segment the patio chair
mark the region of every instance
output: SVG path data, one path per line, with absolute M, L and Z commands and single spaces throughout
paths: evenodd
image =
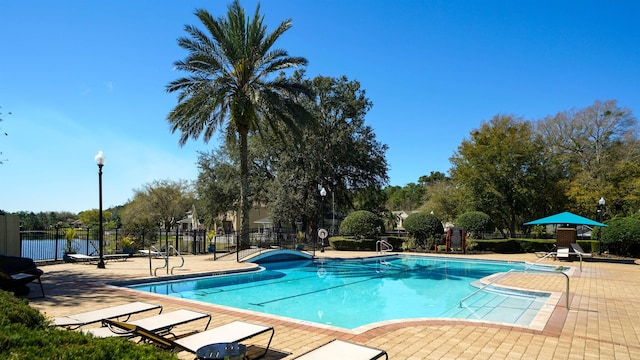
M 66 256 L 73 262 L 89 262 L 87 263 L 97 262 L 100 260 L 99 256 L 79 254 L 67 254 Z M 128 254 L 103 254 L 103 261 L 115 260 L 116 261 L 121 260 L 125 261 L 131 256 Z
M 45 293 L 40 279 L 44 272 L 36 266 L 33 260 L 29 258 L 13 256 L 0 255 L 0 289 L 13 291 L 16 295 L 25 295 L 29 293 L 29 289 L 27 285 L 32 282 L 37 281 L 40 288 L 42 297 L 45 297 Z
M 557 253 L 556 255 L 557 259 L 563 260 L 561 259 L 568 260 L 569 258 L 569 248 L 564 247 L 560 247 L 557 249 Z
M 586 253 L 578 243 L 571 243 L 570 245 L 575 253 L 582 258 L 592 258 L 594 254 L 590 253 Z
M 296 358 L 300 360 L 340 359 L 361 360 L 371 360 L 380 358 L 384 356 L 388 360 L 388 354 L 382 350 L 366 346 L 340 340 L 334 340 L 332 341 Z
M 210 314 L 183 309 L 174 311 L 128 322 L 129 324 L 139 326 L 151 331 L 164 335 L 172 333 L 173 328 L 179 325 L 198 320 L 208 318 L 208 320 L 204 328 L 205 331 L 210 324 L 211 318 Z M 97 328 L 81 329 L 82 333 L 90 334 L 96 337 L 111 337 L 115 336 L 132 337 L 136 335 L 130 331 L 126 331 L 118 328 L 110 327 L 101 327 Z
M 131 315 L 147 311 L 159 309 L 162 313 L 162 306 L 143 302 L 133 302 L 125 304 L 110 307 L 91 311 L 54 318 L 54 325 L 64 327 L 71 329 L 76 329 L 82 326 L 99 322 L 105 319 L 112 319 L 124 317 L 126 322 L 129 319 Z
M 273 327 L 254 324 L 241 321 L 236 321 L 201 332 L 178 338 L 173 340 L 163 335 L 145 328 L 129 323 L 105 319 L 103 324 L 112 328 L 118 328 L 122 330 L 136 334 L 146 340 L 148 340 L 165 349 L 174 352 L 187 351 L 195 354 L 200 348 L 210 344 L 221 343 L 237 343 L 254 337 L 264 333 L 271 332 L 269 339 L 264 352 L 258 358 L 263 357 L 267 353 L 275 331 Z

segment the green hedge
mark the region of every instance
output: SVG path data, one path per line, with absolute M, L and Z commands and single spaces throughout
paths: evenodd
M 336 250 L 345 251 L 376 251 L 376 242 L 382 239 L 365 239 L 359 240 L 352 237 L 339 236 L 337 237 L 331 237 L 329 240 L 331 247 Z M 402 251 L 402 246 L 406 238 L 393 236 L 383 238 L 393 246 L 393 251 L 395 252 Z
M 508 254 L 525 253 L 529 253 L 552 250 L 556 240 L 554 239 L 499 239 L 487 240 L 467 239 L 467 244 L 473 241 L 476 245 L 473 250 L 475 252 L 490 252 Z M 376 240 L 372 239 L 357 240 L 350 237 L 333 237 L 329 239 L 330 244 L 335 250 L 348 251 L 376 251 Z M 415 248 L 411 248 L 412 241 L 406 237 L 390 236 L 386 239 L 393 247 L 393 251 L 401 251 L 405 248 L 412 251 L 419 250 Z M 579 240 L 578 242 L 585 252 L 597 253 L 598 249 L 598 244 L 597 240 Z M 441 240 L 437 243 L 444 249 L 444 240 Z M 418 246 L 413 242 L 414 247 Z
M 377 240 L 371 239 L 356 240 L 356 239 L 345 237 L 333 237 L 328 240 L 331 246 L 334 250 L 347 251 L 358 251 L 367 250 L 374 251 Z
M 602 234 L 601 238 L 604 249 L 608 251 L 612 254 L 623 256 L 634 257 L 640 256 L 640 219 L 628 217 L 623 218 L 615 218 L 607 221 L 607 227 L 602 229 Z
M 121 338 L 94 338 L 76 331 L 65 330 L 53 327 L 45 317 L 36 309 L 29 306 L 26 300 L 17 299 L 12 293 L 0 291 L 0 346 L 0 359 L 22 360 L 41 359 L 76 359 L 99 360 L 134 359 L 147 359 L 152 360 L 177 359 L 174 355 L 149 345 L 139 345 L 129 340 Z

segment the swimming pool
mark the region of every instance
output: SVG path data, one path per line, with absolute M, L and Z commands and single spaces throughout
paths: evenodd
M 523 292 L 489 287 L 466 300 L 461 307 L 459 301 L 475 291 L 478 280 L 490 275 L 516 269 L 523 270 L 527 264 L 494 261 L 418 256 L 391 256 L 378 258 L 352 259 L 325 259 L 286 261 L 261 264 L 260 270 L 245 273 L 149 283 L 127 286 L 134 289 L 249 310 L 332 326 L 351 329 L 382 321 L 421 318 L 444 318 L 480 320 L 528 326 L 549 297 L 548 293 Z

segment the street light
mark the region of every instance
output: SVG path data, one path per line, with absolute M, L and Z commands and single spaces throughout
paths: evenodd
M 602 223 L 603 221 L 604 212 L 605 200 L 602 196 L 598 202 L 597 213 L 598 211 L 599 218 L 599 222 Z M 601 255 L 601 240 L 600 242 L 601 237 L 601 233 L 602 229 L 599 229 L 598 234 L 598 245 L 599 243 L 598 250 L 598 255 Z
M 103 252 L 104 243 L 103 234 L 103 222 L 102 199 L 102 167 L 106 164 L 106 159 L 102 151 L 99 151 L 95 158 L 96 165 L 98 166 L 99 190 L 99 261 L 97 267 L 102 269 L 106 268 L 105 267 Z
M 321 187 L 320 191 L 320 195 L 322 200 L 321 214 L 322 222 L 322 228 L 323 230 L 325 226 L 324 221 L 325 216 L 324 215 L 324 201 L 327 194 L 327 193 L 324 187 Z M 324 240 L 322 237 L 321 242 L 321 251 L 323 254 L 324 250 Z

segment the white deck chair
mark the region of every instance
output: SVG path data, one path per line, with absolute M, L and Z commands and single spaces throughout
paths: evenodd
M 557 248 L 557 253 L 556 255 L 557 259 L 563 259 L 568 260 L 569 258 L 569 248 L 562 247 L 558 247 L 560 248 Z
M 593 254 L 584 252 L 584 251 L 578 243 L 572 243 L 570 244 L 575 253 L 582 257 L 583 258 L 589 258 L 593 257 Z
M 130 324 L 142 327 L 148 330 L 163 334 L 171 334 L 172 329 L 176 326 L 201 319 L 208 318 L 204 331 L 208 328 L 211 320 L 211 315 L 209 314 L 184 309 L 180 309 L 172 312 L 164 313 L 154 316 L 127 322 Z M 118 336 L 131 337 L 136 335 L 133 332 L 111 327 L 101 327 L 97 328 L 81 329 L 82 332 L 98 337 L 107 337 Z
M 113 328 L 117 328 L 134 333 L 163 347 L 173 351 L 180 351 L 185 350 L 195 354 L 198 349 L 206 345 L 217 343 L 237 343 L 254 337 L 264 333 L 271 332 L 269 339 L 264 352 L 259 357 L 263 357 L 267 353 L 275 331 L 274 327 L 260 325 L 241 321 L 236 321 L 201 332 L 183 337 L 173 340 L 155 332 L 129 323 L 106 319 L 102 323 Z
M 159 309 L 162 313 L 162 306 L 143 302 L 133 302 L 102 309 L 59 317 L 53 318 L 54 325 L 59 326 L 67 327 L 71 329 L 75 329 L 85 325 L 99 322 L 105 319 L 110 319 L 126 317 L 124 321 L 128 320 L 131 315 L 147 311 Z
M 371 360 L 380 358 L 384 356 L 388 360 L 388 354 L 382 350 L 366 346 L 339 340 L 334 340 L 330 342 L 296 358 L 300 360 L 340 359 L 359 360 Z
M 80 254 L 67 254 L 71 262 L 82 263 L 90 263 L 97 262 L 100 260 L 99 256 L 88 255 Z M 116 260 L 116 261 L 121 260 L 126 261 L 130 255 L 127 254 L 103 254 L 103 261 Z

